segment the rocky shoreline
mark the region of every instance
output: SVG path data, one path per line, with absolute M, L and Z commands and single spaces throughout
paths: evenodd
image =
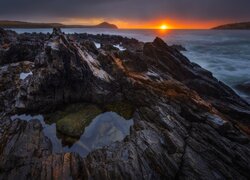
M 241 98 L 230 88 L 213 77 L 212 73 L 191 62 L 179 52 L 178 48 L 169 46 L 159 38 L 150 43 L 143 43 L 136 40 L 118 36 L 102 35 L 76 34 L 66 35 L 58 29 L 54 29 L 52 34 L 18 34 L 12 31 L 0 30 L 0 179 L 205 179 L 250 179 L 250 143 L 249 139 L 250 131 L 250 105 Z M 77 152 L 54 153 L 51 139 L 44 134 L 42 122 L 35 118 L 28 121 L 10 118 L 17 114 L 43 114 L 47 121 L 46 115 L 52 115 L 50 119 L 64 133 L 71 134 L 71 118 L 81 121 L 78 114 L 53 117 L 56 112 L 76 103 L 85 103 L 90 110 L 86 111 L 85 105 L 78 112 L 85 118 L 79 132 L 73 132 L 78 136 L 87 121 L 102 112 L 113 111 L 124 117 L 133 118 L 133 124 L 130 128 L 129 133 L 124 139 L 92 151 L 85 157 L 81 157 Z

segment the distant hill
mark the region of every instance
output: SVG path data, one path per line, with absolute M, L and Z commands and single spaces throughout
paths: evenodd
M 232 29 L 239 30 L 250 30 L 250 22 L 243 22 L 239 23 L 235 23 L 223 25 L 212 28 L 212 29 L 216 29 L 220 30 L 221 28 L 221 30 L 226 29 L 224 30 L 229 29 L 230 29 L 234 30 Z
M 118 29 L 118 27 L 116 25 L 108 23 L 109 22 L 104 22 L 97 25 L 66 25 L 58 23 L 34 23 L 30 22 L 14 21 L 0 21 L 0 27 L 5 28 L 52 28 L 56 27 L 63 28 L 105 28 Z
M 101 23 L 95 26 L 95 27 L 100 28 L 109 28 L 118 29 L 118 27 L 116 25 L 105 22 Z

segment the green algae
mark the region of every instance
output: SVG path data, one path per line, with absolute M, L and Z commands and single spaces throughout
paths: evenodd
M 115 112 L 126 119 L 131 119 L 133 115 L 134 111 L 134 107 L 129 103 L 124 101 L 117 101 L 119 102 L 114 102 L 106 105 L 105 107 L 106 111 L 110 111 Z
M 134 108 L 130 103 L 123 101 L 116 101 L 102 106 L 101 110 L 98 106 L 91 104 L 81 103 L 73 104 L 69 105 L 62 109 L 58 111 L 56 111 L 46 116 L 45 120 L 47 124 L 51 124 L 56 123 L 57 132 L 64 138 L 61 139 L 64 139 L 65 143 L 69 144 L 73 144 L 83 133 L 85 129 L 92 121 L 95 117 L 104 112 L 109 112 L 107 111 L 115 112 L 121 116 L 128 120 L 132 118 L 134 112 Z
M 58 131 L 63 134 L 72 137 L 80 137 L 82 133 L 83 133 L 86 126 L 88 126 L 91 121 L 98 115 L 103 112 L 96 106 L 92 105 L 80 105 L 76 106 L 71 106 L 67 108 L 66 107 L 66 111 L 61 113 L 60 116 L 64 116 L 56 121 L 56 126 Z
M 79 137 L 73 137 L 66 135 L 63 134 L 57 131 L 56 134 L 58 138 L 59 139 L 63 140 L 61 141 L 63 146 L 73 147 L 71 146 L 79 140 Z
M 72 104 L 68 105 L 61 109 L 46 115 L 45 114 L 45 119 L 46 123 L 52 125 L 50 124 L 56 123 L 58 123 L 56 122 L 69 114 L 74 113 L 76 113 L 88 105 L 89 104 L 81 103 L 74 103 L 76 104 Z

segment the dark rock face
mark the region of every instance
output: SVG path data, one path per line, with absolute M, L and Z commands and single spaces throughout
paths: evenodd
M 5 56 L 1 56 L 1 62 L 6 65 L 0 67 L 0 179 L 163 179 L 250 179 L 250 144 L 249 139 L 250 129 L 250 106 L 228 87 L 213 77 L 211 73 L 192 63 L 177 50 L 169 46 L 157 37 L 153 43 L 143 43 L 125 38 L 108 36 L 80 35 L 65 35 L 56 29 L 52 35 L 31 34 L 11 35 L 18 39 L 20 44 L 28 44 L 20 37 L 32 37 L 36 41 L 30 41 L 30 45 L 37 51 L 28 52 L 26 58 L 18 58 L 6 61 Z M 84 159 L 75 153 L 64 153 L 56 154 L 52 153 L 51 141 L 43 134 L 41 123 L 36 120 L 25 122 L 20 120 L 10 121 L 10 115 L 17 113 L 51 113 L 58 107 L 77 102 L 87 102 L 101 106 L 116 102 L 127 102 L 135 108 L 133 115 L 134 123 L 131 129 L 131 133 L 121 142 L 117 142 L 101 149 L 93 151 Z M 126 45 L 127 51 L 122 52 L 117 49 L 102 48 L 118 41 Z M 21 72 L 32 72 L 32 74 L 23 79 L 18 78 Z M 93 47 L 92 41 L 104 44 L 100 49 Z M 6 49 L 0 49 L 1 53 L 5 53 Z M 22 49 L 17 49 L 17 53 L 21 53 Z M 10 39 L 10 44 L 15 44 Z
M 44 40 L 47 39 L 47 36 L 43 34 L 27 34 L 17 35 L 15 32 L 11 31 L 6 31 L 2 30 L 2 34 L 0 29 L 0 65 L 2 65 L 23 61 L 34 61 L 35 58 L 38 53 L 42 51 Z
M 181 45 L 173 45 L 170 47 L 174 48 L 179 51 L 187 51 L 187 49 Z
M 246 81 L 248 82 L 245 82 L 236 86 L 237 89 L 249 95 L 250 95 L 250 81 Z
M 250 28 L 250 22 L 242 22 L 240 23 L 236 23 L 221 25 L 213 28 L 211 29 L 220 30 L 249 30 Z
M 118 29 L 118 27 L 116 25 L 108 23 L 109 22 L 105 22 L 101 23 L 97 25 L 96 26 L 96 27 L 101 28 L 107 28 Z

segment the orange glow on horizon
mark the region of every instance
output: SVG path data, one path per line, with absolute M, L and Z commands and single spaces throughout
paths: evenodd
M 168 26 L 164 24 L 160 26 L 161 31 L 162 30 L 164 30 L 168 29 Z
M 220 20 L 216 21 L 201 21 L 193 20 L 173 19 L 169 20 L 169 18 L 167 21 L 161 20 L 154 20 L 145 22 L 132 20 L 124 20 L 114 19 L 94 18 L 90 19 L 76 18 L 72 18 L 70 19 L 66 19 L 60 22 L 62 23 L 72 25 L 72 24 L 87 25 L 95 25 L 105 21 L 113 24 L 117 25 L 119 29 L 159 29 L 163 30 L 170 29 L 209 29 L 216 26 L 223 24 L 229 23 L 231 21 L 224 21 Z

